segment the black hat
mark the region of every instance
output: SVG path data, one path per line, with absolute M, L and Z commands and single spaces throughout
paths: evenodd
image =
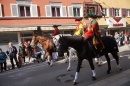
M 84 18 L 81 17 L 80 18 L 76 18 L 75 21 L 80 21 Z
M 53 27 L 57 27 L 62 25 L 53 25 Z

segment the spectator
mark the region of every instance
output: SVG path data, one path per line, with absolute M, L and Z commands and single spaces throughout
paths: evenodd
M 119 35 L 120 39 L 119 40 L 119 46 L 122 46 L 123 45 L 124 37 L 124 32 L 122 30 Z
M 30 44 L 30 41 L 28 41 L 28 48 L 27 46 L 29 57 L 29 62 L 31 62 L 31 59 L 33 52 L 32 48 Z
M 3 71 L 3 67 L 6 72 L 6 59 L 7 57 L 4 51 L 3 53 L 1 47 L 0 50 L 0 60 L 1 70 L 1 74 Z M 4 68 L 3 66 L 4 63 Z
M 25 53 L 25 47 L 23 43 L 21 41 L 20 43 L 19 46 L 20 44 L 19 49 L 19 53 L 21 53 L 21 56 L 23 60 L 23 61 L 25 65 L 26 60 L 25 62 L 26 51 Z
M 115 33 L 114 37 L 118 45 L 119 45 L 119 42 L 120 38 L 118 32 L 115 32 Z
M 15 66 L 13 60 L 14 59 L 18 68 L 19 68 L 18 60 L 17 59 L 17 55 L 16 57 L 17 53 L 17 50 L 15 46 L 13 46 L 12 42 L 9 42 L 9 47 L 6 52 L 9 57 L 10 57 L 10 61 L 12 65 L 12 69 L 15 69 Z

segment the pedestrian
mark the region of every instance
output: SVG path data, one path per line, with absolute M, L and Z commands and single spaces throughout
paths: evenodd
M 23 64 L 26 64 L 25 57 L 26 56 L 25 47 L 23 43 L 21 42 L 18 44 L 20 45 L 19 48 L 19 54 L 20 52 L 19 56 L 21 53 L 21 56 L 23 60 L 23 62 L 22 60 Z
M 0 59 L 1 71 L 2 74 L 4 68 L 4 71 L 6 71 L 6 66 L 7 68 L 6 63 L 7 54 L 6 56 L 5 51 L 4 53 L 0 47 Z M 3 67 L 3 65 L 4 65 L 4 66 Z
M 122 30 L 119 35 L 120 39 L 119 42 L 119 46 L 125 45 L 123 44 L 124 38 L 124 32 Z
M 6 52 L 10 59 L 11 65 L 12 63 L 12 69 L 15 69 L 15 66 L 13 60 L 14 59 L 17 66 L 19 69 L 19 66 L 17 58 L 17 50 L 15 46 L 14 47 L 12 42 L 9 42 L 8 46 L 9 44 L 9 47 Z
M 118 45 L 119 45 L 119 42 L 120 38 L 118 32 L 115 32 L 115 33 L 114 37 Z
M 27 46 L 29 57 L 29 64 L 31 62 L 32 54 L 33 54 L 33 50 L 30 44 L 32 42 L 28 41 L 28 46 Z

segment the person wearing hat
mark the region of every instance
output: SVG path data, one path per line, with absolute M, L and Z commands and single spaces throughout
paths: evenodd
M 91 40 L 91 44 L 92 42 L 95 48 L 93 49 L 97 49 L 95 51 L 95 53 L 100 53 L 100 51 L 102 51 L 103 47 L 104 49 L 104 46 L 101 40 L 101 35 L 100 34 L 98 22 L 95 20 L 99 17 L 98 16 L 92 13 L 88 14 L 85 18 L 87 18 L 89 21 L 89 23 L 86 27 L 84 33 L 84 37 L 85 41 L 87 38 L 90 42 Z
M 59 32 L 58 25 L 53 25 L 54 29 L 55 29 L 52 35 L 53 36 L 55 36 L 59 34 Z
M 25 65 L 25 61 L 26 51 L 25 50 L 26 48 L 22 42 L 20 42 L 19 45 L 19 53 L 20 53 L 24 63 Z
M 7 54 L 6 56 L 5 51 L 4 53 L 0 47 L 0 60 L 1 70 L 1 74 L 3 71 L 3 67 L 6 72 L 6 62 Z M 4 64 L 4 68 L 3 66 Z
M 82 22 L 82 18 L 76 18 L 75 20 L 77 23 L 76 31 L 75 31 L 74 35 L 78 35 L 78 36 L 83 34 L 83 32 L 84 26 Z

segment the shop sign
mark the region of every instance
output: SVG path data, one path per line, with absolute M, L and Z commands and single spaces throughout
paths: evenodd
M 108 18 L 107 20 L 108 28 L 115 28 L 122 27 L 126 27 L 126 18 Z

